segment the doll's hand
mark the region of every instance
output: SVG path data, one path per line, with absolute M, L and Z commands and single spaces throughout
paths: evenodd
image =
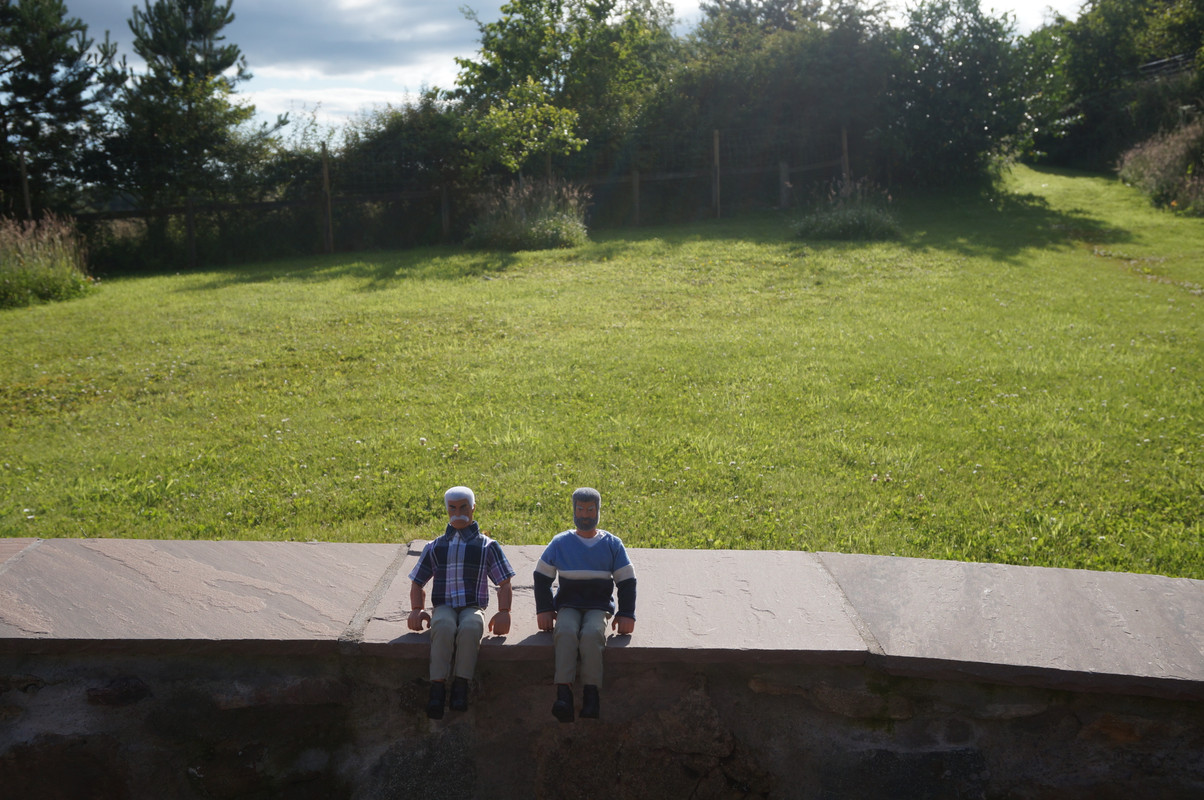
M 410 613 L 407 621 L 409 629 L 420 633 L 423 629 L 423 621 L 429 630 L 431 618 L 429 614 L 424 609 L 413 609 Z
M 634 632 L 635 620 L 629 617 L 623 616 L 616 616 L 612 622 L 612 630 L 617 630 L 618 634 L 623 635 L 628 635 Z
M 491 619 L 489 623 L 489 631 L 495 635 L 500 636 L 504 636 L 509 632 L 511 625 L 510 611 L 498 611 Z
M 537 613 L 537 625 L 540 631 L 552 631 L 554 627 L 554 623 L 557 615 L 555 611 Z

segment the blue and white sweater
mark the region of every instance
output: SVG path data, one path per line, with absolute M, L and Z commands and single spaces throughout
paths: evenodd
M 537 614 L 564 608 L 597 609 L 617 613 L 613 594 L 617 584 L 618 597 L 617 615 L 635 619 L 636 587 L 635 572 L 621 540 L 607 531 L 598 530 L 590 540 L 578 536 L 573 529 L 556 535 L 542 554 L 534 573 L 534 589 Z M 553 597 L 552 584 L 559 575 L 558 591 Z

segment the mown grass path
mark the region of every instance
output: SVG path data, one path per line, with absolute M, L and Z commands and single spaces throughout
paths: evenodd
M 442 489 L 461 482 L 476 489 L 482 525 L 505 543 L 540 544 L 571 524 L 568 495 L 578 485 L 594 485 L 604 494 L 603 524 L 636 547 L 808 549 L 1148 572 L 1203 578 L 1204 426 L 1204 222 L 1159 213 L 1114 179 L 1017 168 L 999 195 L 900 199 L 905 241 L 870 245 L 791 242 L 783 215 L 596 234 L 594 243 L 576 250 L 499 255 L 444 249 L 311 258 L 188 274 L 112 280 L 86 299 L 0 313 L 0 531 L 7 536 L 86 536 L 393 541 L 432 536 L 442 530 Z

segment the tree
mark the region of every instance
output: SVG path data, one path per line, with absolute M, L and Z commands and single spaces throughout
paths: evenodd
M 839 155 L 843 130 L 855 145 L 863 141 L 867 130 L 880 126 L 890 44 L 883 10 L 876 4 L 842 0 L 821 7 L 819 3 L 791 0 L 705 3 L 706 18 L 690 39 L 690 47 L 641 122 L 649 140 L 659 145 L 662 168 L 666 157 L 686 156 L 676 166 L 710 163 L 714 129 L 733 144 L 731 167 L 774 168 L 783 160 L 795 167 Z M 858 154 L 867 154 L 867 147 L 854 147 Z
M 996 18 L 983 13 L 978 0 L 924 0 L 909 11 L 909 25 L 899 32 L 895 50 L 898 59 L 889 88 L 890 121 L 882 133 L 882 143 L 893 156 L 894 174 L 918 183 L 947 184 L 983 175 L 993 154 L 1020 126 L 1024 110 L 1018 94 L 1019 61 L 1012 44 L 1013 19 L 1006 15 Z
M 1035 159 L 1046 158 L 1050 147 L 1059 148 L 1079 118 L 1071 108 L 1074 97 L 1072 86 L 1066 75 L 1066 31 L 1072 23 L 1061 15 L 1019 40 L 1017 50 L 1020 63 L 1020 95 L 1024 104 L 1024 116 L 1017 136 L 1022 155 Z
M 675 41 L 672 32 L 672 9 L 662 0 L 514 0 L 502 6 L 502 18 L 490 23 L 477 22 L 481 38 L 477 59 L 456 59 L 461 70 L 453 96 L 475 113 L 485 114 L 491 106 L 532 107 L 532 82 L 540 88 L 546 109 L 570 110 L 577 115 L 577 135 L 590 141 L 595 169 L 613 153 L 669 67 Z
M 345 174 L 357 185 L 404 186 L 415 189 L 432 189 L 456 180 L 467 167 L 468 156 L 463 149 L 461 138 L 466 123 L 458 105 L 442 101 L 440 89 L 427 89 L 415 100 L 400 106 L 386 106 L 362 114 L 343 128 L 343 142 L 338 160 L 340 174 Z
M 68 16 L 63 0 L 4 0 L 0 8 L 0 133 L 6 146 L 0 159 L 0 209 L 7 213 L 38 216 L 43 210 L 71 211 L 78 194 L 80 159 L 100 121 L 100 108 L 122 78 L 112 64 L 115 48 L 107 39 L 95 50 L 84 23 Z
M 159 207 L 195 197 L 217 198 L 236 189 L 247 189 L 239 184 L 256 172 L 255 166 L 272 144 L 271 135 L 287 121 L 283 116 L 273 125 L 263 125 L 256 131 L 247 131 L 255 107 L 234 100 L 235 86 L 250 77 L 238 46 L 224 43 L 221 32 L 234 18 L 231 0 L 220 6 L 215 0 L 147 0 L 144 9 L 135 8 L 130 22 L 135 52 L 145 60 L 148 71 L 134 77 L 113 104 L 117 119 L 106 146 L 111 183 L 133 196 L 143 207 Z
M 1143 60 L 1139 44 L 1148 26 L 1152 0 L 1088 0 L 1077 21 L 1066 28 L 1066 75 L 1076 96 L 1083 97 L 1117 88 L 1131 80 Z
M 219 6 L 217 0 L 154 0 L 145 0 L 144 9 L 134 8 L 129 25 L 134 35 L 134 51 L 146 61 L 151 82 L 185 83 L 218 78 L 233 90 L 236 84 L 251 77 L 246 68 L 245 60 L 236 44 L 219 44 L 226 39 L 220 32 L 235 19 L 232 9 L 233 0 L 226 0 L 225 6 Z M 233 77 L 226 77 L 224 73 L 231 68 L 237 69 Z
M 1154 6 L 1147 29 L 1141 41 L 1142 48 L 1148 61 L 1182 55 L 1188 55 L 1197 59 L 1196 71 L 1204 69 L 1204 64 L 1199 61 L 1204 52 L 1204 0 L 1164 0 Z
M 534 78 L 528 77 L 525 81 L 509 89 L 504 97 L 489 106 L 475 117 L 474 124 L 464 129 L 465 140 L 478 156 L 478 164 L 482 169 L 496 163 L 511 173 L 518 173 L 533 154 L 565 155 L 580 149 L 586 142 L 574 134 L 578 117 L 574 110 L 557 107 L 548 102 L 546 91 Z
M 1092 169 L 1111 169 L 1126 150 L 1158 133 L 1167 131 L 1182 123 L 1185 109 L 1197 106 L 1203 80 L 1199 68 L 1176 74 L 1142 74 L 1142 65 L 1168 57 L 1196 55 L 1201 44 L 1200 31 L 1204 29 L 1204 3 L 1199 0 L 1088 0 L 1076 21 L 1059 20 L 1027 37 L 1028 63 L 1049 65 L 1050 69 L 1030 69 L 1026 92 L 1044 112 L 1031 115 L 1046 122 L 1033 138 L 1037 150 L 1054 163 Z
M 694 33 L 695 38 L 711 51 L 726 51 L 747 49 L 769 34 L 779 31 L 794 31 L 817 17 L 823 5 L 822 0 L 703 0 L 699 7 L 704 16 Z

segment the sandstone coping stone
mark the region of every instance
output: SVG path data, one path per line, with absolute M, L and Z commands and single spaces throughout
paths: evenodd
M 1142 692 L 1149 689 L 1170 696 L 1204 698 L 1204 581 L 1151 575 L 828 553 L 819 555 L 867 629 L 885 667 L 896 673 L 931 676 L 958 675 L 1061 688 Z
M 170 652 L 208 650 L 295 652 L 332 651 L 402 548 L 395 545 L 221 541 L 93 540 L 50 539 L 29 541 L 16 553 L 10 552 L 0 567 L 0 653 L 36 653 L 108 650 L 124 652 Z
M 629 549 L 640 580 L 635 635 L 609 637 L 607 660 L 623 662 L 749 662 L 868 666 L 903 675 L 986 680 L 999 683 L 1204 699 L 1204 581 L 1153 576 L 829 553 L 653 550 Z M 429 634 L 408 632 L 409 573 L 425 543 L 396 544 L 30 539 L 0 539 L 0 654 L 95 652 L 357 653 L 403 659 L 426 659 Z M 516 571 L 512 629 L 507 636 L 485 636 L 481 660 L 551 660 L 551 636 L 536 629 L 531 575 L 542 546 L 507 546 L 506 553 Z
M 608 635 L 607 659 L 621 662 L 674 660 L 711 661 L 748 660 L 750 652 L 764 662 L 804 662 L 816 664 L 862 664 L 867 648 L 840 590 L 814 554 L 802 552 L 627 549 L 638 576 L 637 624 L 633 636 Z M 515 571 L 511 632 L 503 637 L 485 635 L 481 656 L 503 659 L 550 659 L 552 636 L 537 628 L 533 582 L 534 569 L 544 548 L 540 546 L 506 546 L 505 552 Z M 364 648 L 406 658 L 426 657 L 429 636 L 408 631 L 410 575 L 426 542 L 415 542 L 364 635 Z M 498 608 L 492 594 L 487 622 Z

